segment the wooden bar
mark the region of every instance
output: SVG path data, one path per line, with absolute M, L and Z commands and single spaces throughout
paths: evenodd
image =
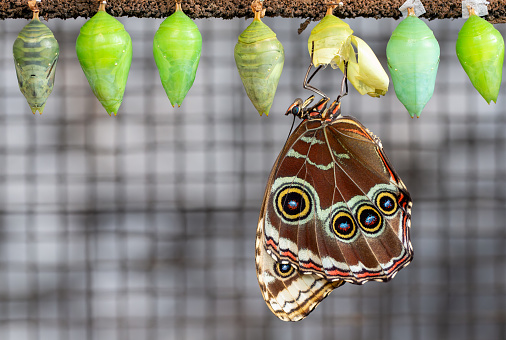
M 231 19 L 237 17 L 252 17 L 250 6 L 251 0 L 183 0 L 182 7 L 186 14 L 193 18 L 216 18 Z M 338 6 L 333 14 L 342 18 L 368 17 L 373 18 L 391 18 L 398 19 L 402 16 L 398 9 L 404 2 L 404 0 L 342 0 L 343 6 Z M 107 12 L 116 17 L 164 18 L 172 14 L 175 8 L 175 1 L 149 0 L 109 0 L 107 4 Z M 315 20 L 321 19 L 325 13 L 324 0 L 299 0 L 265 0 L 266 16 L 271 17 L 297 18 Z M 38 4 L 41 11 L 41 16 L 45 19 L 59 18 L 64 19 L 83 17 L 88 18 L 96 13 L 98 6 L 98 0 L 43 0 Z M 421 17 L 429 19 L 448 19 L 461 17 L 461 0 L 424 0 L 423 4 L 428 12 Z M 32 18 L 32 13 L 28 7 L 27 1 L 11 0 L 0 0 L 0 19 L 13 18 Z M 506 0 L 490 1 L 489 14 L 485 19 L 494 23 L 506 22 Z

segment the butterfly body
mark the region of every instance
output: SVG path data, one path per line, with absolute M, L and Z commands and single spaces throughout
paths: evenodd
M 297 99 L 287 111 L 304 119 L 288 139 L 273 167 L 267 184 L 257 229 L 257 276 L 267 304 L 280 319 L 293 321 L 307 316 L 316 305 L 334 289 L 346 282 L 361 284 L 371 280 L 387 281 L 411 261 L 413 252 L 409 237 L 411 201 L 408 191 L 385 155 L 380 140 L 354 118 L 340 116 L 340 102 L 335 100 L 328 108 L 321 101 L 310 109 L 305 108 L 310 102 Z M 286 279 L 275 266 L 289 265 L 294 269 L 289 284 Z M 299 297 L 301 301 L 289 303 L 290 308 L 281 308 L 288 302 L 285 296 Z M 294 289 L 293 284 L 304 287 L 298 294 Z M 307 299 L 300 298 L 302 293 Z

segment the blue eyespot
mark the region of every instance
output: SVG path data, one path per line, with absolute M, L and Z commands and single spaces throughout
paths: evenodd
M 398 208 L 398 204 L 397 202 L 398 200 L 394 194 L 390 192 L 386 191 L 379 193 L 376 198 L 376 204 L 382 213 L 387 216 L 393 215 L 397 210 Z
M 294 266 L 293 268 L 290 264 L 282 263 L 275 263 L 274 266 L 274 270 L 275 274 L 282 278 L 287 278 L 291 276 L 295 271 Z
M 357 219 L 360 225 L 361 229 L 367 233 L 375 234 L 381 231 L 383 225 L 382 218 L 378 210 L 373 206 L 368 204 L 364 204 L 357 209 Z
M 367 226 L 371 226 L 375 224 L 378 219 L 379 218 L 375 215 L 368 215 L 365 219 L 365 223 Z
M 294 221 L 299 221 L 304 219 L 310 215 L 312 210 L 312 200 L 308 190 L 301 186 L 292 184 L 281 188 L 276 195 L 274 200 L 275 208 L 278 214 L 283 220 L 291 222 Z
M 281 272 L 285 273 L 289 271 L 291 269 L 291 265 L 287 264 L 281 264 L 279 269 L 280 269 Z
M 340 227 L 338 228 L 344 231 L 348 230 L 351 226 L 349 223 L 350 222 L 343 222 L 341 223 L 340 223 L 338 227 Z
M 335 236 L 342 240 L 348 240 L 352 239 L 355 235 L 357 231 L 354 220 L 350 213 L 347 211 L 338 211 L 333 217 L 331 221 L 332 223 L 331 227 Z
M 292 209 L 296 209 L 299 205 L 298 201 L 292 200 L 287 203 L 288 208 L 294 210 Z

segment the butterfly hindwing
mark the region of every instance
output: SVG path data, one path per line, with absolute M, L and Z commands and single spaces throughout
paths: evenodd
M 258 281 L 262 291 L 263 297 L 271 311 L 282 320 L 287 321 L 297 321 L 306 317 L 330 292 L 345 283 L 342 280 L 330 281 L 320 276 L 313 274 L 302 274 L 290 264 L 283 264 L 275 260 L 272 256 L 267 253 L 265 246 L 265 240 L 263 232 L 263 220 L 261 219 L 257 230 L 256 249 L 256 264 Z

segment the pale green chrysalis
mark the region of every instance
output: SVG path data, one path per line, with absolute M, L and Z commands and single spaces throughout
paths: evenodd
M 423 109 L 432 96 L 434 91 L 435 83 L 440 57 L 440 47 L 431 29 L 420 19 L 415 14 L 411 8 L 410 14 L 403 20 L 399 24 L 393 32 L 386 49 L 389 70 L 391 75 L 396 95 L 400 102 L 405 106 L 411 117 L 419 117 Z
M 325 16 L 312 30 L 308 40 L 308 52 L 312 57 L 312 61 L 315 67 L 330 64 L 332 68 L 340 68 L 344 73 L 345 63 L 347 66 L 347 77 L 360 94 L 367 94 L 373 97 L 378 97 L 385 94 L 388 90 L 389 81 L 388 76 L 371 48 L 361 39 L 353 35 L 353 31 L 347 23 L 332 14 L 335 4 L 330 3 L 327 8 L 327 12 Z
M 180 2 L 177 2 L 175 12 L 163 21 L 154 37 L 153 44 L 153 53 L 156 64 L 159 71 L 161 82 L 172 105 L 181 105 L 184 99 L 194 82 L 201 54 L 202 46 L 202 37 L 196 24 L 182 11 Z
M 315 67 L 331 64 L 332 68 L 337 68 L 341 62 L 352 60 L 356 57 L 351 44 L 351 39 L 353 32 L 349 25 L 332 14 L 332 7 L 329 7 L 325 16 L 312 30 L 308 40 L 308 53 L 313 55 L 313 63 Z
M 92 89 L 94 94 L 106 110 L 110 116 L 113 112 L 115 116 L 122 102 L 127 80 L 132 58 L 132 42 L 130 37 L 120 22 L 110 15 L 105 12 L 105 5 L 103 2 L 97 13 L 81 27 L 80 33 L 77 39 L 76 48 L 78 59 Z
M 246 92 L 248 96 L 260 115 L 264 113 L 268 115 L 273 102 L 277 87 L 284 64 L 284 51 L 283 47 L 272 30 L 260 20 L 260 12 L 255 11 L 255 17 L 253 21 L 240 35 L 234 50 L 234 55 L 237 68 Z
M 19 87 L 26 99 L 33 113 L 33 115 L 38 111 L 41 115 L 48 97 L 52 91 L 54 83 L 56 66 L 59 55 L 59 47 L 58 43 L 50 29 L 39 20 L 38 16 L 38 12 L 34 12 L 34 18 L 22 29 L 14 43 L 13 48 L 13 52 L 16 71 Z
M 504 57 L 504 42 L 503 38 L 498 30 L 494 28 L 492 24 L 470 11 L 470 15 L 459 32 L 456 44 L 456 50 L 458 58 L 462 66 L 469 77 L 473 85 L 488 103 L 492 101 L 496 102 L 498 96 L 502 78 L 502 73 Z

